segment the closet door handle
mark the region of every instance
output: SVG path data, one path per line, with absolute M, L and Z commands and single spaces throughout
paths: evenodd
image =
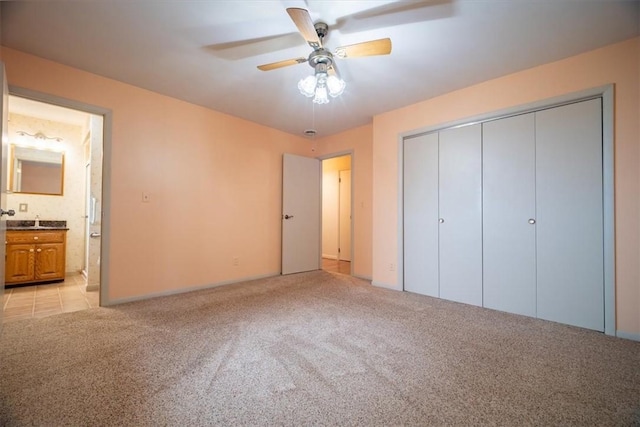
M 530 219 L 529 218 L 528 223 L 533 225 L 534 223 L 535 225 L 536 221 L 535 219 Z
M 440 223 L 444 223 L 444 218 L 439 218 L 438 221 Z

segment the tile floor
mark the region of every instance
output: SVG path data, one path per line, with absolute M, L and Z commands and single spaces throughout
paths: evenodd
M 30 318 L 40 318 L 62 313 L 83 310 L 99 306 L 99 291 L 87 292 L 85 279 L 81 274 L 67 276 L 64 282 L 5 288 L 3 304 L 3 323 Z
M 327 271 L 350 275 L 351 273 L 351 263 L 348 261 L 340 261 L 331 259 L 323 258 L 322 261 L 322 269 Z

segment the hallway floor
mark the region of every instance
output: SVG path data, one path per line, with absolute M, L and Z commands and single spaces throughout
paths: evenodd
M 334 259 L 322 258 L 322 269 L 326 271 L 333 272 L 350 275 L 351 273 L 351 263 L 348 261 L 339 261 Z
M 83 310 L 99 306 L 99 291 L 86 292 L 86 282 L 83 276 L 79 274 L 66 277 L 65 281 L 56 283 L 31 285 L 27 286 L 5 288 L 3 304 L 3 323 L 24 319 L 45 317 L 57 314 Z

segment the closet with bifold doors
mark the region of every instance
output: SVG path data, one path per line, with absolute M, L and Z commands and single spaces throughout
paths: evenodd
M 594 98 L 559 106 L 405 138 L 403 145 L 403 201 L 404 287 L 407 291 L 602 331 L 604 327 L 604 264 L 602 98 Z

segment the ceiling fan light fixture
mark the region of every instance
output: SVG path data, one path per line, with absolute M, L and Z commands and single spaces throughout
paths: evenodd
M 334 97 L 334 98 L 342 94 L 346 85 L 343 80 L 334 75 L 329 76 L 325 70 L 327 69 L 326 64 L 318 64 L 315 75 L 312 75 L 300 80 L 298 83 L 298 88 L 303 95 L 307 97 L 313 97 L 313 102 L 319 104 L 324 104 L 329 103 L 329 96 Z

